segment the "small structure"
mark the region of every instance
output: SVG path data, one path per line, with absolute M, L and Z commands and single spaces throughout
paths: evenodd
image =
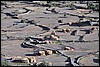
M 69 32 L 70 32 L 70 29 L 62 29 L 62 30 L 64 33 Z
M 52 30 L 51 35 L 56 35 L 56 33 L 57 32 L 53 31 Z
M 43 66 L 44 65 L 43 62 L 40 62 L 36 63 L 36 66 Z
M 48 44 L 52 44 L 52 41 L 48 40 L 45 40 L 45 43 Z
M 25 58 L 22 58 L 23 63 L 30 63 L 28 58 L 24 57 Z
M 74 51 L 74 48 L 69 46 L 65 46 L 67 47 L 64 47 L 64 50 Z
M 17 57 L 12 57 L 11 61 L 14 62 L 18 62 L 25 63 L 29 63 L 36 62 L 36 58 L 33 56 L 25 56 L 27 57 L 15 56 Z
M 53 40 L 58 40 L 59 37 L 54 35 L 50 35 L 50 39 Z
M 36 58 L 33 56 L 27 56 L 28 59 L 30 63 L 35 62 L 36 62 Z
M 51 50 L 47 50 L 44 52 L 48 55 L 52 54 L 54 52 Z
M 58 40 L 59 38 L 58 34 L 57 36 L 55 32 L 56 31 L 52 31 L 50 35 L 46 35 L 44 38 L 44 40 Z M 53 42 L 48 41 L 51 43 Z
M 40 51 L 38 52 L 40 56 L 43 55 L 45 55 L 45 51 Z
M 53 63 L 52 62 L 48 62 L 44 61 L 46 62 L 40 62 L 36 63 L 36 66 L 53 66 Z

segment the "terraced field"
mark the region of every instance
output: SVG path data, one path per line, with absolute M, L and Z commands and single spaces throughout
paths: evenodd
M 86 10 L 85 8 L 84 10 L 82 9 L 70 10 L 70 7 L 61 7 L 63 8 L 57 7 L 53 7 L 35 6 L 32 4 L 30 4 L 19 1 L 18 2 L 2 1 L 1 9 L 1 53 L 2 59 L 6 59 L 12 66 L 25 66 L 30 65 L 34 62 L 30 63 L 22 63 L 10 62 L 13 60 L 8 60 L 5 58 L 10 57 L 14 57 L 19 56 L 21 57 L 32 56 L 36 58 L 37 62 L 35 62 L 35 63 L 47 61 L 48 62 L 52 62 L 53 66 L 72 66 L 70 65 L 77 66 L 99 66 L 99 61 L 98 63 L 99 55 L 99 13 L 100 12 L 94 11 L 92 13 L 86 14 L 82 13 L 82 11 Z M 83 14 L 84 14 L 84 18 L 88 18 L 92 19 L 96 21 L 97 25 L 92 25 L 80 26 L 78 25 L 80 18 L 79 16 L 83 16 Z M 38 55 L 34 55 L 36 51 L 36 53 L 40 51 L 42 51 L 46 52 L 47 50 L 51 50 L 52 52 L 52 54 L 48 55 L 41 54 L 40 56 Z M 55 8 L 55 12 L 50 11 L 54 8 Z M 64 13 L 66 13 L 66 16 L 64 16 Z M 87 11 L 91 11 L 89 10 L 87 8 Z M 87 34 L 88 30 L 90 32 Z M 78 13 L 79 10 L 81 13 Z M 58 21 L 61 20 L 61 22 Z M 73 24 L 75 23 L 76 25 Z M 76 59 L 77 57 L 77 61 Z

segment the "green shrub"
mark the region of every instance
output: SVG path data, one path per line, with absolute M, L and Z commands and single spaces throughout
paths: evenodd
M 1 61 L 1 66 L 12 66 L 8 64 L 8 61 L 4 60 Z
M 23 19 L 22 18 L 21 23 L 27 23 L 28 21 L 28 19 Z
M 99 4 L 95 5 L 94 11 L 95 10 L 99 11 Z
M 93 2 L 89 1 L 88 0 L 87 5 L 88 9 L 90 9 L 94 10 L 99 11 L 99 4 L 94 5 Z

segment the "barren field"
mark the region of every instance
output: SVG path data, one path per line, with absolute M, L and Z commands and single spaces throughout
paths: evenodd
M 63 8 L 58 7 L 49 7 L 51 8 L 44 6 L 35 6 L 32 4 L 25 3 L 20 1 L 13 2 L 7 1 L 6 2 L 2 1 L 3 4 L 1 6 L 1 55 L 2 59 L 6 59 L 12 67 L 13 66 L 25 66 L 30 65 L 33 63 L 38 64 L 36 63 L 47 61 L 45 62 L 50 62 L 54 65 L 52 66 L 72 66 L 70 65 L 77 66 L 99 66 L 99 43 L 99 25 L 86 25 L 88 24 L 81 26 L 77 25 L 78 24 L 80 19 L 79 16 L 81 16 L 84 14 L 84 18 L 87 18 L 95 20 L 97 22 L 91 21 L 92 22 L 100 24 L 99 23 L 99 12 L 95 11 L 91 12 L 93 13 L 85 14 L 83 13 L 85 10 L 90 11 L 89 9 L 79 9 L 71 10 L 70 7 L 61 7 Z M 12 62 L 13 60 L 13 58 L 12 59 L 12 60 L 7 59 L 7 57 L 14 57 L 18 57 L 16 56 L 24 57 L 28 56 L 32 56 L 36 58 L 36 62 L 26 63 L 20 63 Z M 46 51 L 49 50 L 53 51 L 53 53 L 49 55 L 41 55 L 35 55 L 35 52 L 42 51 Z M 55 11 L 50 11 L 54 8 L 55 8 Z M 66 13 L 66 16 L 64 16 L 64 13 Z M 75 29 L 77 31 L 74 33 Z M 91 32 L 87 34 L 88 31 Z M 68 61 L 70 56 L 70 61 Z M 58 21 L 61 20 L 61 22 Z M 76 25 L 74 25 L 75 22 Z M 80 14 L 79 12 L 80 10 Z M 54 39 L 53 37 L 54 35 Z M 81 56 L 81 60 L 80 58 Z M 76 59 L 77 57 L 77 61 Z

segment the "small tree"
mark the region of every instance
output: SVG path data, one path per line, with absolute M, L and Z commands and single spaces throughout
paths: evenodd
M 90 9 L 94 10 L 99 11 L 99 4 L 95 5 L 92 3 L 94 2 L 88 1 L 87 4 L 88 9 Z
M 97 4 L 96 6 L 95 4 L 95 9 L 93 9 L 99 11 L 99 4 Z
M 93 2 L 89 1 L 87 3 L 87 7 L 90 9 L 94 9 L 95 8 L 93 4 Z
M 75 9 L 77 8 L 75 6 L 72 2 L 70 5 L 70 8 L 74 10 Z

